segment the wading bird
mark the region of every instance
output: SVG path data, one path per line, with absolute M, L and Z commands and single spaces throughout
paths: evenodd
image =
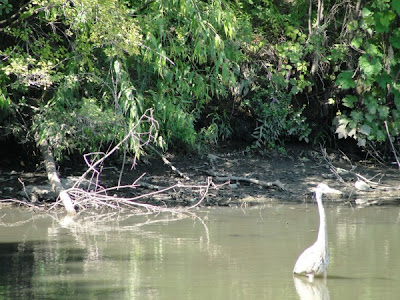
M 310 247 L 305 250 L 299 257 L 295 265 L 293 272 L 295 274 L 300 274 L 308 276 L 310 282 L 314 280 L 314 276 L 324 275 L 326 278 L 326 270 L 329 263 L 329 255 L 328 242 L 326 218 L 325 211 L 322 202 L 322 194 L 342 194 L 342 192 L 338 190 L 330 188 L 326 184 L 320 183 L 314 190 L 319 212 L 320 221 L 318 235 L 316 242 Z

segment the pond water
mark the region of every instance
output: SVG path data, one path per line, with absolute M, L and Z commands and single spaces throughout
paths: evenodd
M 400 294 L 400 207 L 379 207 L 358 209 L 349 207 L 327 205 L 328 230 L 331 259 L 327 279 L 316 279 L 312 284 L 301 278 L 293 278 L 292 269 L 299 254 L 314 242 L 317 234 L 318 214 L 315 204 L 276 204 L 269 206 L 242 209 L 222 208 L 201 209 L 187 215 L 174 215 L 167 213 L 152 215 L 105 214 L 100 216 L 88 213 L 82 214 L 73 220 L 60 216 L 36 214 L 24 209 L 0 208 L 0 299 L 398 299 Z

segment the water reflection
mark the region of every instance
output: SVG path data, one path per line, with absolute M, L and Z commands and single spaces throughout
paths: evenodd
M 310 282 L 307 277 L 294 276 L 293 278 L 296 290 L 301 300 L 330 300 L 328 287 L 327 287 L 325 278 L 314 278 L 314 280 Z
M 276 207 L 237 209 L 204 209 L 188 215 L 174 214 L 144 215 L 86 213 L 70 219 L 59 216 L 34 214 L 30 211 L 0 208 L 0 299 L 270 299 L 359 299 L 397 299 L 400 289 L 398 275 L 400 271 L 400 227 L 397 222 L 400 210 L 396 208 L 362 210 L 327 208 L 331 261 L 328 271 L 329 292 L 324 280 L 317 278 L 310 284 L 305 276 L 292 279 L 293 265 L 300 250 L 315 239 L 315 232 L 305 229 L 318 227 L 316 207 L 281 205 Z

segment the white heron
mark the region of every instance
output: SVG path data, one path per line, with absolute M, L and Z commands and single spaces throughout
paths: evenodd
M 326 218 L 325 211 L 322 202 L 322 194 L 342 194 L 342 192 L 338 190 L 330 188 L 326 184 L 320 183 L 314 190 L 319 212 L 320 221 L 318 235 L 316 242 L 302 253 L 299 257 L 295 265 L 293 272 L 295 274 L 300 274 L 308 276 L 310 282 L 314 280 L 314 276 L 322 275 L 326 278 L 326 272 L 329 262 L 329 255 L 328 242 Z

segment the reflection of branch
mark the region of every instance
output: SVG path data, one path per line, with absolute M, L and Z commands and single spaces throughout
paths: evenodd
M 203 226 L 205 230 L 206 239 L 207 243 L 206 243 L 208 247 L 210 244 L 210 237 L 209 230 L 207 224 L 205 224 L 204 220 L 195 214 L 192 215 L 196 218 L 196 219 L 200 221 Z M 208 219 L 207 215 L 205 218 L 207 218 Z
M 3 227 L 15 227 L 20 226 L 29 222 L 31 222 L 36 219 L 36 218 L 46 216 L 43 214 L 29 214 L 32 216 L 25 220 L 9 222 L 5 223 L 2 219 L 7 216 L 7 214 L 3 214 L 0 218 L 0 226 Z M 24 205 L 28 205 L 29 204 L 24 202 L 16 199 L 3 199 L 5 200 L 0 200 L 0 202 L 12 201 L 13 202 L 20 202 L 24 204 Z M 31 204 L 29 206 L 36 208 L 38 208 L 37 207 Z

